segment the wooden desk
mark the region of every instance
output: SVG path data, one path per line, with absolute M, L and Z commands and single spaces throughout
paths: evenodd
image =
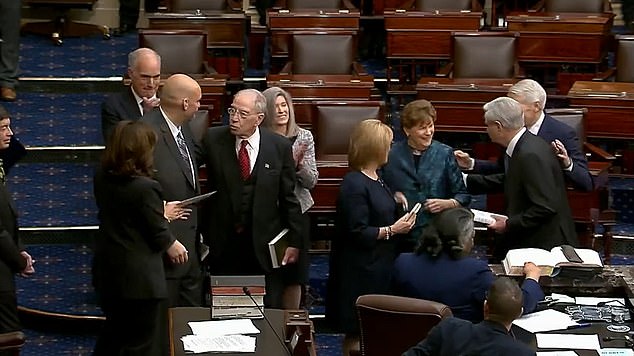
M 588 111 L 586 115 L 586 135 L 590 137 L 624 139 L 630 139 L 634 138 L 634 117 L 632 114 L 634 111 L 634 83 L 618 82 L 610 82 L 576 81 L 568 93 L 568 98 L 572 107 L 585 107 Z
M 288 60 L 289 52 L 289 46 L 293 32 L 310 31 L 334 34 L 341 32 L 358 34 L 359 28 L 360 13 L 356 10 L 352 11 L 347 10 L 343 11 L 332 11 L 307 9 L 294 11 L 282 10 L 272 10 L 268 11 L 267 23 L 271 36 L 270 46 L 271 60 L 281 68 Z
M 519 33 L 518 46 L 518 62 L 531 62 L 582 63 L 599 64 L 603 62 L 607 53 L 608 37 L 612 29 L 614 14 L 610 13 L 584 14 L 567 13 L 555 14 L 530 12 L 522 13 L 515 12 L 506 17 L 508 31 Z
M 191 334 L 191 330 L 187 324 L 189 321 L 203 321 L 210 320 L 210 312 L 209 308 L 195 307 L 182 307 L 178 308 L 170 308 L 169 313 L 170 356 L 180 356 L 191 355 L 184 352 L 183 345 L 180 339 L 182 336 Z M 252 355 L 258 356 L 281 355 L 288 354 L 272 330 L 264 319 L 255 319 L 254 324 L 261 331 L 256 337 L 256 351 Z M 284 310 L 266 309 L 265 314 L 273 326 L 280 337 L 284 338 Z M 245 355 L 242 353 L 222 353 L 222 355 L 229 356 L 234 356 Z M 196 355 L 210 355 L 219 353 L 202 353 Z
M 506 96 L 508 89 L 517 81 L 512 79 L 503 80 L 465 79 L 456 79 L 429 77 L 423 77 L 416 86 L 417 98 L 429 100 L 434 106 L 437 112 L 436 131 L 455 132 L 487 132 L 484 123 L 482 105 L 500 96 Z
M 211 64 L 219 73 L 228 74 L 233 78 L 241 78 L 244 70 L 243 62 L 247 27 L 249 23 L 245 14 L 241 12 L 204 11 L 199 15 L 191 13 L 151 13 L 147 15 L 150 29 L 191 29 L 207 31 L 207 47 L 211 52 Z

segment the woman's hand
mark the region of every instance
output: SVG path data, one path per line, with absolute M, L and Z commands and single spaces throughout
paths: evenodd
M 416 222 L 417 214 L 410 213 L 408 212 L 399 219 L 391 226 L 391 230 L 393 234 L 405 234 L 409 232 L 412 228 Z
M 408 203 L 407 199 L 403 193 L 399 191 L 398 191 L 394 193 L 394 198 L 397 204 L 401 204 L 402 205 L 404 210 L 407 211 L 409 210 Z
M 438 213 L 444 210 L 455 207 L 457 206 L 456 201 L 452 199 L 427 199 L 424 203 L 424 209 L 432 213 Z

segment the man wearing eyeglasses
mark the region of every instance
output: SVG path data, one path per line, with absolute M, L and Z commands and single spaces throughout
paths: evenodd
M 266 275 L 266 286 L 265 307 L 282 308 L 282 293 L 286 284 L 284 266 L 297 262 L 300 249 L 308 247 L 301 245 L 301 208 L 294 194 L 295 168 L 290 142 L 285 138 L 259 126 L 266 112 L 266 99 L 258 90 L 246 89 L 237 93 L 229 109 L 229 125 L 209 129 L 202 142 L 202 162 L 206 163 L 209 191 L 218 191 L 211 199 L 210 210 L 207 214 L 208 223 L 205 237 L 211 247 L 210 268 L 211 275 Z M 290 229 L 286 237 L 289 243 L 280 268 L 273 268 L 267 243 L 285 228 Z
M 132 83 L 122 91 L 109 97 L 102 105 L 101 110 L 102 131 L 104 142 L 107 142 L 109 134 L 119 121 L 126 120 L 131 120 L 136 121 L 159 105 L 160 101 L 157 97 L 157 93 L 160 84 L 161 66 L 161 58 L 156 52 L 148 48 L 140 48 L 128 54 L 128 68 L 127 73 Z

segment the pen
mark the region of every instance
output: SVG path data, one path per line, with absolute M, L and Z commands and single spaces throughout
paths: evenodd
M 591 326 L 591 323 L 581 323 L 573 325 L 567 327 L 567 329 L 575 329 L 589 327 Z

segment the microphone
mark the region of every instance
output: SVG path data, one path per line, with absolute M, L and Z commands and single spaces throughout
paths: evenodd
M 293 356 L 290 351 L 283 339 L 280 336 L 267 317 L 262 309 L 255 300 L 252 296 L 250 291 L 248 287 L 244 286 L 243 286 L 242 290 L 245 295 L 248 296 L 253 303 L 259 311 L 270 328 L 273 332 L 280 344 L 282 345 L 288 356 Z

